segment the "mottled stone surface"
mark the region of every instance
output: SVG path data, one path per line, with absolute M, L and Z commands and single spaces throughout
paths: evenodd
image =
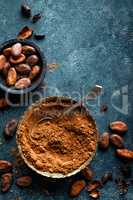
M 100 132 L 107 130 L 107 125 L 110 121 L 120 119 L 126 121 L 129 125 L 129 131 L 125 137 L 125 145 L 133 150 L 133 136 L 132 132 L 133 126 L 132 120 L 133 116 L 132 112 L 133 80 L 133 66 L 132 62 L 133 58 L 133 0 L 54 0 L 26 0 L 33 9 L 33 13 L 35 14 L 41 11 L 44 17 L 34 25 L 28 20 L 21 17 L 19 10 L 22 1 L 14 0 L 0 0 L 0 43 L 10 39 L 15 38 L 21 27 L 28 25 L 34 28 L 36 33 L 46 33 L 46 40 L 36 42 L 42 49 L 47 59 L 48 63 L 58 62 L 60 67 L 53 72 L 48 72 L 45 81 L 47 85 L 47 89 L 40 89 L 42 96 L 57 95 L 68 95 L 79 100 L 81 94 L 85 94 L 94 84 L 101 84 L 104 88 L 103 94 L 98 101 L 87 104 L 95 118 Z M 51 196 L 46 195 L 44 183 L 40 177 L 34 174 L 33 189 L 19 189 L 14 183 L 11 189 L 7 194 L 0 194 L 0 200 L 14 200 L 18 196 L 22 197 L 22 200 L 53 200 L 58 200 L 69 199 L 67 193 L 69 183 L 68 180 L 60 183 L 51 183 Z M 113 170 L 115 177 L 120 175 L 119 167 L 120 161 L 114 157 L 114 149 L 110 148 L 107 152 L 98 152 L 92 163 L 92 166 L 96 173 L 96 178 L 100 178 L 105 171 Z M 0 111 L 0 159 L 6 159 L 13 160 L 13 158 L 9 153 L 11 148 L 15 146 L 15 138 L 7 143 L 3 137 L 3 128 L 7 120 L 13 117 L 19 118 L 26 108 L 11 108 L 4 111 Z M 109 183 L 101 190 L 102 194 L 101 200 L 107 200 L 120 199 L 117 188 L 114 183 Z M 99 113 L 100 104 L 107 104 L 109 108 L 108 112 L 103 114 Z M 133 200 L 133 188 L 131 185 L 128 192 L 123 199 Z M 88 195 L 85 191 L 76 199 L 89 199 Z M 32 173 L 27 171 L 27 169 L 23 169 L 22 174 Z M 46 183 L 47 187 L 50 184 Z

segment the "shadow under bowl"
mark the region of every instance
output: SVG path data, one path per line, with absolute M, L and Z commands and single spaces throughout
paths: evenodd
M 0 54 L 2 54 L 3 50 L 6 48 L 10 47 L 16 43 L 18 43 L 18 42 L 22 44 L 23 45 L 29 45 L 35 48 L 37 56 L 39 57 L 40 67 L 41 67 L 41 71 L 37 77 L 36 78 L 28 88 L 20 89 L 15 89 L 15 87 L 10 87 L 6 86 L 5 82 L 2 76 L 0 74 L 0 89 L 1 89 L 5 92 L 11 94 L 15 94 L 19 95 L 28 93 L 36 89 L 43 80 L 45 76 L 47 69 L 47 65 L 46 60 L 44 55 L 38 46 L 34 43 L 30 41 L 17 39 L 11 39 L 13 40 L 9 40 L 0 45 Z

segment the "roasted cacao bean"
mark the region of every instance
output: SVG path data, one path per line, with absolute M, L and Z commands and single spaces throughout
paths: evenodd
M 36 55 L 32 55 L 27 58 L 27 63 L 31 66 L 33 66 L 37 64 L 39 60 L 38 56 Z
M 10 57 L 10 62 L 13 64 L 19 64 L 25 61 L 26 58 L 24 54 L 20 54 L 20 56 L 16 59 L 15 59 L 12 57 Z
M 85 188 L 86 184 L 84 180 L 79 180 L 74 182 L 73 182 L 70 188 L 69 192 L 69 196 L 72 197 L 77 197 L 84 188 Z
M 20 187 L 27 187 L 31 185 L 32 183 L 32 178 L 29 176 L 21 176 L 23 177 L 19 177 L 16 182 L 16 185 Z
M 18 35 L 18 39 L 22 39 L 23 40 L 27 39 L 31 37 L 33 33 L 33 30 L 27 26 L 26 26 L 23 28 L 22 29 L 19 33 Z
M 20 73 L 21 74 L 29 74 L 29 73 L 31 70 L 30 66 L 27 64 L 20 64 L 15 67 L 16 71 Z
M 16 89 L 23 89 L 29 87 L 31 84 L 31 82 L 29 78 L 23 78 L 19 80 L 18 80 L 15 85 Z
M 6 192 L 10 189 L 12 182 L 12 173 L 5 173 L 7 174 L 3 174 L 1 177 L 1 190 L 2 192 Z
M 15 85 L 17 78 L 17 74 L 15 68 L 10 68 L 7 75 L 7 83 L 10 87 L 11 86 Z
M 11 53 L 13 57 L 17 57 L 20 56 L 20 55 L 22 51 L 22 47 L 21 43 L 17 43 L 13 45 L 11 49 Z
M 35 48 L 31 46 L 27 45 L 24 45 L 22 48 L 22 53 L 26 55 L 29 55 L 37 53 L 36 52 Z
M 117 156 L 123 159 L 126 159 L 133 160 L 133 151 L 132 150 L 124 149 L 117 149 L 116 152 Z
M 8 121 L 5 127 L 4 134 L 5 132 L 5 137 L 7 138 L 11 138 L 14 134 L 16 130 L 17 126 L 17 122 L 18 123 L 16 119 L 11 119 L 13 120 Z
M 91 191 L 89 194 L 90 197 L 94 199 L 96 199 L 100 198 L 101 194 L 98 190 L 94 190 L 96 191 Z
M 88 190 L 87 188 L 88 192 L 90 192 L 99 188 L 101 188 L 102 185 L 100 181 L 95 180 L 91 182 L 90 182 L 88 186 Z
M 6 57 L 4 55 L 0 55 L 0 71 L 3 70 L 4 66 L 7 61 Z
M 42 16 L 41 13 L 39 13 L 35 14 L 32 18 L 32 22 L 35 23 L 40 20 Z
M 89 181 L 92 180 L 92 179 L 94 175 L 94 173 L 90 167 L 86 167 L 82 172 L 83 176 Z
M 113 121 L 115 122 L 111 122 L 109 125 L 109 129 L 110 128 L 112 132 L 120 134 L 122 134 L 128 131 L 128 127 L 127 124 L 121 121 Z
M 4 160 L 0 160 L 0 174 L 10 172 L 12 169 L 12 163 L 8 161 Z
M 103 134 L 99 136 L 99 148 L 102 149 L 107 149 L 109 146 L 109 133 L 108 132 L 104 132 Z
M 124 142 L 122 137 L 116 134 L 112 134 L 110 137 L 110 140 L 113 145 L 117 148 L 124 148 Z
M 40 72 L 40 67 L 38 65 L 34 65 L 36 66 L 33 66 L 29 76 L 30 80 L 32 80 L 37 77 L 37 76 Z
M 23 16 L 29 18 L 31 15 L 31 9 L 28 5 L 24 4 L 22 4 L 21 7 L 21 12 Z
M 6 62 L 3 69 L 3 75 L 6 77 L 11 66 L 9 62 Z
M 11 56 L 11 47 L 4 49 L 3 52 L 4 56 L 9 57 Z
M 113 177 L 112 172 L 107 172 L 102 176 L 101 181 L 102 184 L 106 184 L 108 181 L 112 181 L 113 179 Z

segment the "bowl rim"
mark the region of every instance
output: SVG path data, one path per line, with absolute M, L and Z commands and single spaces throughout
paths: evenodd
M 45 77 L 47 69 L 47 64 L 46 59 L 44 55 L 44 54 L 40 48 L 37 44 L 33 42 L 28 40 L 16 39 L 11 39 L 6 41 L 1 44 L 0 45 L 0 53 L 2 52 L 4 48 L 8 48 L 9 46 L 14 44 L 16 43 L 20 43 L 24 45 L 29 45 L 35 48 L 41 60 L 42 66 L 42 71 L 39 76 L 37 80 L 36 81 L 32 83 L 30 87 L 19 90 L 17 89 L 10 88 L 2 83 L 1 82 L 0 80 L 0 89 L 1 89 L 5 92 L 10 94 L 14 94 L 21 95 L 28 93 L 36 89 Z
M 91 118 L 95 126 L 96 138 L 96 143 L 94 152 L 92 152 L 91 157 L 86 161 L 78 168 L 67 174 L 57 173 L 43 172 L 37 169 L 32 165 L 29 162 L 25 157 L 22 151 L 21 146 L 18 140 L 19 130 L 22 122 L 27 114 L 31 109 L 35 108 L 41 104 L 43 103 L 50 102 L 50 101 L 55 99 L 66 100 L 72 101 L 72 103 L 77 103 L 77 101 L 76 101 L 71 98 L 70 98 L 63 96 L 52 96 L 44 98 L 43 98 L 40 100 L 29 106 L 27 110 L 25 111 L 18 124 L 17 132 L 16 137 L 16 141 L 18 148 L 19 152 L 27 166 L 37 173 L 47 178 L 58 179 L 62 179 L 73 176 L 74 175 L 78 173 L 87 167 L 90 163 L 94 157 L 96 153 L 97 149 L 98 141 L 98 130 L 96 125 L 96 121 L 94 119 L 91 115 L 88 109 L 84 106 L 82 107 L 85 108 L 85 111 Z

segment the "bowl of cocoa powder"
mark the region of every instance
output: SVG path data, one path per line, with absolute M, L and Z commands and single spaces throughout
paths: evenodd
M 33 170 L 42 175 L 46 177 L 58 179 L 61 178 L 69 177 L 79 172 L 87 166 L 91 161 L 94 156 L 96 151 L 97 141 L 97 132 L 96 125 L 94 120 L 87 109 L 83 106 L 77 106 L 70 114 L 65 114 L 72 106 L 76 104 L 76 101 L 65 97 L 48 97 L 30 106 L 23 116 L 19 123 L 16 137 L 19 151 L 26 164 Z
M 2 90 L 11 94 L 25 94 L 32 91 L 33 90 L 38 87 L 38 86 L 44 78 L 46 71 L 46 60 L 43 54 L 38 46 L 34 43 L 26 40 L 15 39 L 4 42 L 0 47 L 0 87 Z

